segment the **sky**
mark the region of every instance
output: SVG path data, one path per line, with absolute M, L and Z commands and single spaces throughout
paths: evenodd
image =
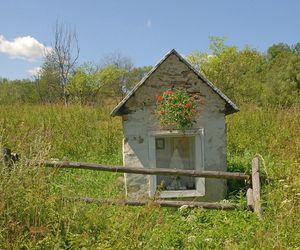
M 242 49 L 246 44 L 260 51 L 265 51 L 271 44 L 282 42 L 290 45 L 300 42 L 300 20 L 299 15 L 300 1 L 296 0 L 226 0 L 148 0 L 87 0 L 83 1 L 75 0 L 11 0 L 0 2 L 0 77 L 12 79 L 32 78 L 37 69 L 42 65 L 44 52 L 51 48 L 54 38 L 54 30 L 56 21 L 62 22 L 71 26 L 76 30 L 80 49 L 79 64 L 90 62 L 100 64 L 105 56 L 117 53 L 131 58 L 135 66 L 155 65 L 165 53 L 174 48 L 181 54 L 186 55 L 196 50 L 209 52 L 209 36 L 225 37 L 227 45 L 235 45 Z

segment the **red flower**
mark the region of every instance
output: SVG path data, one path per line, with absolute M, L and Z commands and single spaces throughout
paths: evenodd
M 157 101 L 162 101 L 164 99 L 163 96 L 158 95 L 157 97 Z
M 185 108 L 189 108 L 191 104 L 189 103 L 185 103 L 184 106 Z
M 168 90 L 163 93 L 169 95 L 173 93 L 171 90 Z
M 193 116 L 199 111 L 196 107 L 196 103 L 193 97 L 190 96 L 183 90 L 178 89 L 173 91 L 171 88 L 165 90 L 162 94 L 157 94 L 156 97 L 157 100 L 156 105 L 156 114 L 159 121 L 161 125 L 167 127 L 171 126 L 175 126 L 180 129 L 190 128 L 193 124 Z

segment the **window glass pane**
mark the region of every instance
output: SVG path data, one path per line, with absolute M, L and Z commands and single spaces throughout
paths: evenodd
M 156 137 L 156 167 L 161 168 L 167 168 L 188 169 L 195 170 L 195 137 L 193 136 L 166 137 L 161 137 Z M 186 176 L 157 176 L 157 184 L 159 190 L 195 190 L 195 178 Z

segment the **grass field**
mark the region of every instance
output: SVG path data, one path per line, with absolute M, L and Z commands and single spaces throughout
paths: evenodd
M 38 105 L 0 106 L 0 147 L 9 147 L 21 154 L 21 161 L 11 170 L 0 167 L 0 249 L 190 249 L 300 249 L 300 108 L 287 109 L 261 108 L 245 105 L 238 114 L 228 116 L 228 166 L 231 171 L 249 171 L 251 160 L 256 153 L 262 158 L 262 171 L 266 178 L 263 187 L 263 199 L 264 217 L 261 222 L 253 213 L 245 211 L 210 211 L 199 209 L 180 209 L 155 208 L 150 204 L 144 207 L 135 207 L 82 204 L 62 201 L 62 196 L 115 197 L 124 197 L 123 185 L 119 178 L 121 174 L 75 170 L 60 170 L 46 169 L 32 163 L 37 161 L 52 158 L 111 164 L 122 164 L 122 132 L 120 119 L 109 117 L 110 107 L 97 107 L 49 105 Z M 245 203 L 244 194 L 245 190 L 236 190 L 236 183 L 230 183 L 231 191 L 229 198 L 241 203 Z

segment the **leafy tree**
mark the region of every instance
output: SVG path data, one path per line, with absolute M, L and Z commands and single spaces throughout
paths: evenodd
M 121 100 L 124 95 L 125 91 L 125 82 L 124 80 L 127 72 L 125 69 L 119 68 L 113 65 L 109 65 L 104 67 L 99 71 L 99 77 L 101 85 L 100 88 L 101 94 L 107 97 L 108 97 L 115 99 L 117 103 Z
M 262 77 L 261 72 L 264 66 L 264 59 L 262 55 L 254 49 L 246 48 L 240 51 L 236 46 L 228 46 L 224 45 L 224 39 L 218 38 L 211 38 L 211 42 L 210 46 L 212 54 L 204 53 L 197 51 L 192 52 L 187 58 L 192 64 L 196 65 L 199 70 L 211 81 L 217 86 L 226 94 L 231 98 L 237 102 L 241 101 L 241 102 L 249 100 L 257 99 L 257 92 L 260 92 L 262 87 Z
M 36 85 L 38 94 L 41 102 L 45 103 L 50 102 L 50 103 L 57 102 L 63 99 L 63 97 L 64 93 L 62 87 L 61 89 L 60 81 L 59 70 L 57 65 L 52 59 L 48 57 L 50 55 L 46 55 L 44 62 L 41 69 L 36 77 Z
M 2 104 L 23 103 L 35 103 L 39 102 L 39 98 L 36 89 L 35 82 L 28 79 L 18 80 L 10 80 L 3 78 L 5 79 L 0 79 L 0 103 Z
M 152 68 L 152 66 L 145 66 L 141 67 L 135 67 L 130 70 L 127 74 L 126 77 L 125 85 L 126 89 L 126 92 L 130 91 L 142 78 L 146 76 L 146 75 Z
M 288 50 L 286 46 L 284 47 L 279 44 L 279 46 L 275 45 L 271 46 L 267 51 L 275 51 L 277 52 L 272 54 L 275 55 L 269 63 L 266 72 L 266 78 L 268 82 L 267 89 L 268 92 L 265 96 L 265 103 L 270 103 L 279 105 L 284 106 L 289 106 L 298 101 L 300 93 L 300 56 L 294 51 L 293 51 L 290 46 Z M 270 58 L 269 55 L 268 53 L 268 58 Z
M 300 43 L 296 43 L 293 47 L 293 51 L 296 55 L 300 56 Z
M 107 56 L 103 60 L 103 64 L 100 70 L 99 75 L 100 73 L 101 91 L 102 95 L 112 97 L 118 102 L 135 86 L 135 84 L 141 80 L 151 68 L 150 66 L 138 67 L 134 67 L 132 62 L 130 58 L 123 56 L 120 54 L 112 54 Z
M 96 102 L 98 94 L 99 94 L 100 86 L 100 75 L 96 68 L 91 64 L 90 63 L 86 63 L 78 68 L 77 69 L 75 73 L 70 79 L 67 88 L 68 93 L 69 93 L 72 100 L 78 101 L 82 104 L 84 104 Z
M 279 44 L 275 44 L 268 48 L 267 52 L 267 56 L 269 60 L 273 60 L 274 59 L 278 56 L 282 54 L 291 53 L 292 53 L 292 50 L 289 45 L 288 45 L 284 43 L 277 43 Z

